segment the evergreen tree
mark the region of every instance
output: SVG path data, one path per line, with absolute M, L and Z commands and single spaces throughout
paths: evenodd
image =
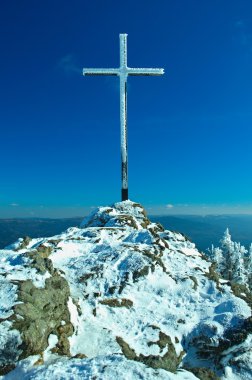
M 251 292 L 252 292 L 252 242 L 249 248 L 248 253 L 245 259 L 245 268 L 247 279 L 248 286 Z
M 234 245 L 233 250 L 231 253 L 231 258 L 232 266 L 230 278 L 231 281 L 237 283 L 242 284 L 246 284 L 247 282 L 246 270 L 245 269 L 244 261 L 247 251 L 244 246 L 243 246 L 239 243 L 234 242 Z
M 216 268 L 217 272 L 221 274 L 224 269 L 225 269 L 225 265 L 224 260 L 223 253 L 222 249 L 218 247 L 214 247 L 212 244 L 211 249 L 208 250 L 212 261 L 216 264 Z
M 231 281 L 232 278 L 233 262 L 232 260 L 234 248 L 234 244 L 232 241 L 231 236 L 229 232 L 229 229 L 227 228 L 222 239 L 220 240 L 222 253 L 223 255 L 223 264 L 221 268 L 219 268 L 221 274 L 223 278 Z
M 249 251 L 243 246 L 239 243 L 232 241 L 231 235 L 228 228 L 224 233 L 223 237 L 220 241 L 221 247 L 214 247 L 213 244 L 209 251 L 212 261 L 216 263 L 216 268 L 217 272 L 221 275 L 221 277 L 232 282 L 246 285 L 251 291 L 252 289 L 252 243 L 250 246 Z

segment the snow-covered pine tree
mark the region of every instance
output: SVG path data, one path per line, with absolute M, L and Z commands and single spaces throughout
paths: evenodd
M 245 268 L 247 279 L 247 283 L 250 290 L 252 293 L 252 242 L 251 244 L 248 251 L 247 256 L 245 258 L 244 262 Z
M 247 283 L 247 279 L 245 267 L 244 262 L 247 251 L 244 246 L 243 246 L 239 243 L 234 242 L 234 245 L 233 250 L 231 253 L 232 270 L 231 275 L 231 281 L 237 283 L 241 284 L 245 284 Z
M 222 239 L 220 240 L 222 253 L 223 257 L 223 262 L 222 267 L 219 268 L 220 273 L 224 279 L 230 280 L 231 282 L 232 276 L 233 264 L 233 260 L 232 260 L 234 248 L 234 243 L 231 238 L 231 236 L 229 232 L 229 229 L 227 228 Z
M 222 249 L 218 247 L 214 247 L 213 243 L 211 247 L 208 251 L 211 259 L 216 265 L 216 269 L 218 273 L 222 274 L 222 272 L 225 272 L 225 263 L 223 255 L 223 253 Z
M 228 227 L 224 233 L 223 237 L 220 241 L 221 245 L 220 247 L 214 247 L 213 244 L 209 251 L 212 261 L 216 263 L 216 268 L 217 272 L 221 275 L 221 277 L 234 283 L 243 284 L 247 286 L 251 291 L 252 289 L 252 243 L 248 251 L 244 246 L 239 243 L 231 241 L 232 240 Z

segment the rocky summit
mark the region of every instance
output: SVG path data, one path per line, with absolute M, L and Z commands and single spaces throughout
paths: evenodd
M 84 379 L 108 380 L 116 379 L 209 380 L 218 379 L 252 379 L 252 340 L 251 295 L 218 276 L 212 263 L 183 234 L 166 230 L 160 225 L 150 221 L 141 205 L 130 201 L 124 201 L 109 207 L 100 207 L 84 220 L 79 228 L 71 228 L 57 236 L 37 239 L 23 238 L 0 252 L 0 380 L 54 379 L 70 380 Z

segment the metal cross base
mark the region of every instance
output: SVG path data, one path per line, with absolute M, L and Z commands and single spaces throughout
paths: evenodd
M 128 160 L 127 137 L 127 79 L 128 75 L 151 75 L 155 76 L 164 74 L 164 69 L 158 68 L 131 68 L 127 67 L 127 34 L 120 34 L 120 68 L 83 68 L 83 75 L 113 75 L 119 76 L 120 80 L 120 112 L 121 134 L 121 145 L 122 177 L 122 201 L 128 200 Z

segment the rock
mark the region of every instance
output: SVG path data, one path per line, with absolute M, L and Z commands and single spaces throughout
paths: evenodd
M 109 299 L 98 301 L 101 303 L 99 304 L 107 305 L 111 307 L 124 307 L 129 308 L 133 306 L 133 302 L 132 301 L 128 299 L 123 298 L 121 299 Z
M 181 352 L 179 356 L 177 356 L 176 351 L 170 337 L 160 331 L 159 334 L 159 340 L 155 343 L 162 349 L 167 348 L 167 352 L 163 355 L 150 355 L 146 356 L 142 354 L 136 355 L 135 351 L 120 337 L 117 336 L 116 339 L 121 348 L 123 353 L 127 359 L 141 362 L 148 366 L 156 369 L 161 368 L 171 372 L 175 373 L 178 367 L 181 362 L 184 352 Z
M 18 250 L 25 249 L 29 244 L 32 239 L 28 236 L 24 236 L 26 237 L 23 237 L 18 247 L 18 248 L 15 249 Z
M 52 250 L 53 250 L 51 246 L 47 246 L 43 244 L 42 244 L 37 247 L 37 251 L 40 257 L 43 258 L 48 258 L 52 252 Z
M 197 375 L 195 376 L 201 380 L 220 380 L 220 379 L 211 369 L 207 368 L 202 368 L 195 367 L 191 368 L 185 368 L 190 371 L 194 374 Z
M 13 328 L 19 331 L 22 339 L 22 343 L 20 347 L 22 351 L 20 358 L 24 358 L 30 355 L 34 355 L 42 352 L 47 348 L 49 335 L 53 333 L 58 335 L 61 354 L 69 355 L 69 344 L 66 337 L 72 335 L 73 331 L 73 327 L 70 322 L 70 315 L 67 304 L 70 294 L 68 283 L 57 271 L 50 278 L 46 279 L 44 288 L 36 288 L 30 280 L 19 283 L 18 300 L 22 302 L 14 306 L 14 316 L 12 316 Z M 63 320 L 67 325 L 61 326 Z M 68 330 L 66 334 L 66 326 L 68 326 Z
M 60 275 L 59 271 L 53 268 L 51 260 L 41 257 L 38 251 L 32 251 L 22 254 L 23 258 L 30 259 L 26 264 L 28 270 L 28 266 L 41 276 L 48 273 L 48 278 L 46 278 L 44 287 L 37 287 L 30 279 L 13 281 L 17 290 L 16 295 L 16 301 L 10 316 L 2 320 L 0 328 L 8 324 L 8 330 L 4 330 L 7 335 L 4 339 L 4 346 L 2 352 L 0 347 L 0 373 L 5 374 L 13 368 L 18 360 L 25 358 L 31 355 L 41 354 L 48 346 L 48 337 L 52 334 L 58 335 L 58 342 L 56 348 L 58 353 L 62 355 L 70 355 L 70 347 L 68 339 L 73 333 L 73 327 L 70 321 L 70 313 L 68 307 L 68 302 L 70 295 L 70 291 L 69 286 L 65 278 Z

